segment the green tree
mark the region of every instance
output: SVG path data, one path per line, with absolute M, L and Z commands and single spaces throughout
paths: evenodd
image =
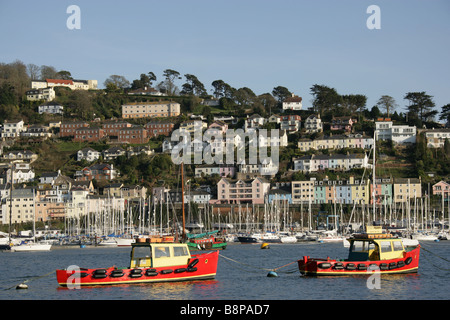
M 285 87 L 281 86 L 278 86 L 273 89 L 272 94 L 277 99 L 280 104 L 288 97 L 292 95 L 290 91 Z
M 185 74 L 186 82 L 186 83 L 182 85 L 182 89 L 181 93 L 186 95 L 190 95 L 203 96 L 207 94 L 207 92 L 203 84 L 198 79 L 195 75 L 189 74 Z
M 433 97 L 429 95 L 424 92 L 409 92 L 405 95 L 404 99 L 409 101 L 408 109 L 409 117 L 413 118 L 418 119 L 423 122 L 432 120 L 437 113 L 437 111 L 432 109 L 436 106 L 433 100 Z
M 447 122 L 448 123 L 450 123 L 450 104 L 447 104 L 442 107 L 441 113 L 439 117 L 440 120 L 443 120 Z
M 222 80 L 214 80 L 211 85 L 214 89 L 213 91 L 213 95 L 217 98 L 215 99 L 220 99 L 220 98 L 225 96 L 225 91 L 228 85 Z
M 324 85 L 320 85 L 314 84 L 310 89 L 311 93 L 314 97 L 312 105 L 313 105 L 313 110 L 321 114 L 328 112 L 328 111 L 336 109 L 340 107 L 343 101 L 342 96 L 340 96 L 334 88 L 331 88 Z

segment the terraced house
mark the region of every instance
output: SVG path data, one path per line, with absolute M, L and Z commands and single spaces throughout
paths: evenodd
M 345 155 L 341 154 L 336 154 L 334 155 L 309 155 L 294 159 L 293 158 L 294 167 L 294 171 L 301 171 L 305 173 L 317 172 L 325 170 L 338 171 L 347 171 L 356 168 L 369 168 L 368 158 L 366 154 L 349 154 Z
M 357 148 L 362 149 L 371 149 L 373 145 L 373 138 L 366 136 L 362 134 L 353 134 L 351 135 L 340 135 L 324 137 L 312 140 L 313 139 L 300 139 L 298 142 L 298 148 L 302 151 L 329 149 Z
M 131 118 L 141 118 L 164 117 L 175 117 L 180 115 L 180 104 L 175 102 L 167 101 L 162 101 L 158 102 L 140 102 L 130 103 L 122 105 L 122 118 L 128 119 Z

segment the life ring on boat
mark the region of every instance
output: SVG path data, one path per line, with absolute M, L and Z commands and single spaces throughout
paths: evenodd
M 195 259 L 188 264 L 188 268 L 193 268 L 199 261 L 199 259 L 197 258 Z
M 331 267 L 331 263 L 320 263 L 319 265 L 318 263 L 318 267 L 322 269 L 327 269 Z
M 409 265 L 412 261 L 412 257 L 408 257 L 405 261 L 406 265 Z

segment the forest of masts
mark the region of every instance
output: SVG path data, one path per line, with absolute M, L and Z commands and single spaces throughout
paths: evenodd
M 446 210 L 443 200 L 440 206 L 430 204 L 429 197 L 411 199 L 407 202 L 388 204 L 337 204 L 320 204 L 304 203 L 293 205 L 284 200 L 274 200 L 271 204 L 257 205 L 253 204 L 215 205 L 206 204 L 202 206 L 191 203 L 185 203 L 186 223 L 186 228 L 193 228 L 195 232 L 205 232 L 215 230 L 221 230 L 228 233 L 295 231 L 308 231 L 320 229 L 334 229 L 344 233 L 349 231 L 348 226 L 373 224 L 397 227 L 412 231 L 433 229 L 443 227 L 445 221 L 449 221 L 450 201 Z M 154 235 L 173 234 L 181 231 L 182 211 L 180 205 L 176 206 L 168 204 L 153 202 L 143 199 L 133 206 L 129 205 L 123 210 L 99 208 L 83 215 L 65 219 L 66 236 L 94 236 L 98 237 L 112 235 L 122 237 L 127 237 L 141 235 Z

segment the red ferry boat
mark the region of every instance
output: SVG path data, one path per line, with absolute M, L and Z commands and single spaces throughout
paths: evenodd
M 64 269 L 56 270 L 56 276 L 58 284 L 65 287 L 78 285 L 83 286 L 108 285 L 138 283 L 147 283 L 177 281 L 185 281 L 211 279 L 215 278 L 217 267 L 219 254 L 217 250 L 214 251 L 191 255 L 187 244 L 183 243 L 165 243 L 143 242 L 137 242 L 132 244 L 130 263 L 128 267 L 122 268 L 113 267 L 105 268 L 81 268 L 76 270 L 68 269 Z
M 349 254 L 347 259 L 336 260 L 328 257 L 324 259 L 305 256 L 301 259 L 297 261 L 300 273 L 303 275 L 314 276 L 325 276 L 348 275 L 367 274 L 372 271 L 378 271 L 383 274 L 418 273 L 420 250 L 420 245 L 413 247 L 405 247 L 401 239 L 395 238 L 388 234 L 381 233 L 380 229 L 372 228 L 368 228 L 367 233 L 357 234 L 351 238 L 347 239 L 350 243 Z

